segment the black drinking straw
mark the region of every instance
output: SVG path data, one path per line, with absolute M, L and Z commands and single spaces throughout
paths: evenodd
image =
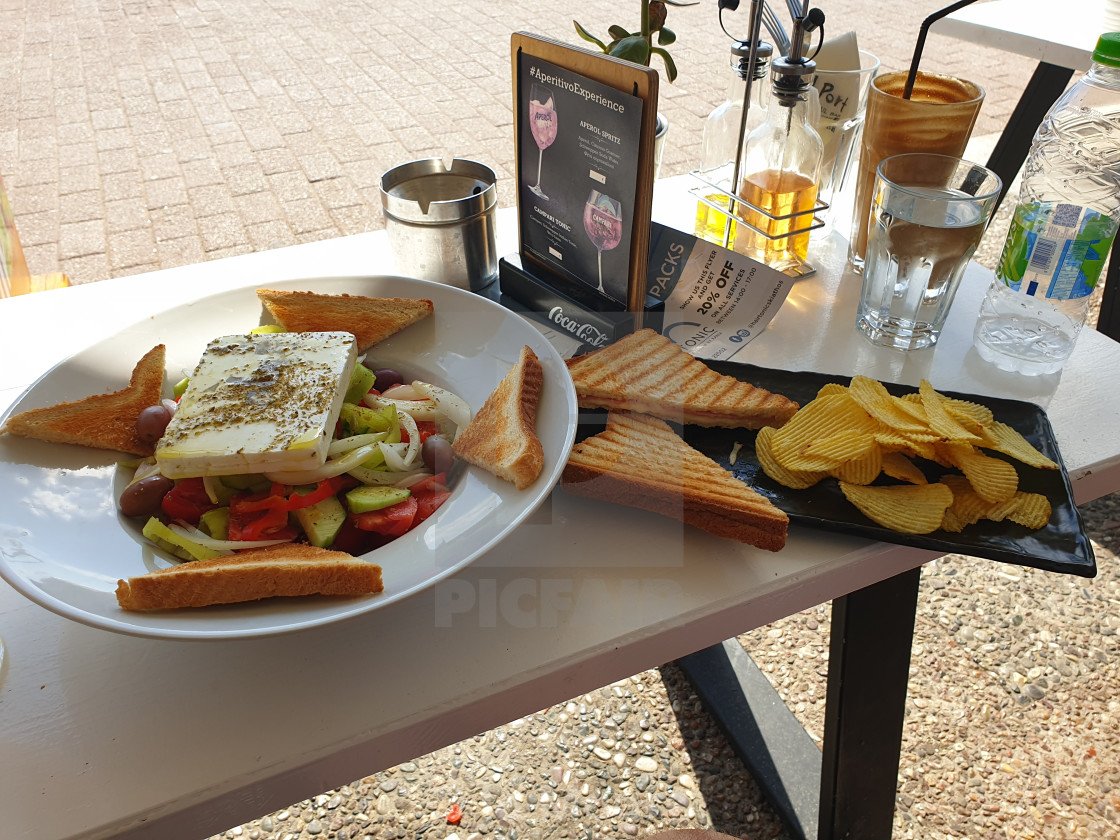
M 959 1 L 927 17 L 920 26 L 919 34 L 903 94 L 903 99 L 911 99 L 920 60 L 928 30 L 932 23 L 948 15 L 957 10 L 973 3 L 976 0 L 959 0 Z

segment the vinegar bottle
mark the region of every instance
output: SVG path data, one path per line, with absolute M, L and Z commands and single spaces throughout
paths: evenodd
M 739 148 L 747 80 L 751 80 L 750 99 L 746 120 L 747 133 L 765 121 L 769 90 L 766 80 L 773 51 L 771 44 L 761 42 L 757 44 L 753 73 L 750 64 L 751 42 L 736 42 L 731 51 L 731 74 L 725 100 L 708 115 L 704 128 L 700 176 L 717 188 L 705 193 L 706 201 L 698 201 L 694 233 L 699 238 L 733 247 L 737 226 L 732 218 L 729 228 L 727 214 L 709 206 L 715 203 L 726 210 L 729 203 L 729 194 L 734 193 L 734 164 Z
M 1116 234 L 1120 211 L 1120 32 L 1100 37 L 1088 73 L 1056 101 L 1038 128 L 1023 171 L 1021 192 L 994 279 L 981 308 L 974 334 L 974 348 L 983 359 L 1003 369 L 1030 375 L 1043 375 L 1059 371 L 1070 354 L 1089 311 L 1089 302 Z
M 777 58 L 772 63 L 772 92 L 765 123 L 751 132 L 746 141 L 737 192 L 744 203 L 738 206 L 738 214 L 745 224 L 740 225 L 735 250 L 779 270 L 805 264 L 817 190 L 823 145 L 818 129 L 820 109 L 817 91 L 810 82 L 815 69 L 813 61 L 793 62 L 786 58 Z

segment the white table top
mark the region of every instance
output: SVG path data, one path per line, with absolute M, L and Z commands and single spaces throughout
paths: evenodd
M 995 0 L 964 7 L 932 24 L 930 31 L 1077 71 L 1088 71 L 1092 52 L 1101 33 L 1105 31 L 1102 12 L 1103 0 L 1073 0 L 1060 6 L 1040 0 Z
M 220 642 L 171 642 L 135 638 L 90 628 L 56 616 L 0 583 L 0 630 L 8 654 L 0 682 L 0 806 L 7 837 L 198 839 L 796 612 L 929 561 L 928 552 L 795 528 L 779 554 L 756 550 L 629 509 L 608 509 L 557 492 L 530 523 L 465 571 L 428 592 L 346 622 L 272 638 Z M 1108 386 L 1120 375 L 1120 345 L 1086 330 L 1062 378 L 1038 382 L 997 376 L 971 353 L 970 326 L 988 279 L 983 269 L 971 269 L 938 349 L 909 355 L 873 348 L 853 331 L 858 281 L 842 275 L 843 253 L 838 241 L 816 245 L 820 275 L 798 283 L 769 329 L 749 346 L 746 361 L 786 369 L 866 374 L 915 384 L 923 375 L 942 388 L 1038 399 L 1046 404 L 1081 502 L 1120 488 L 1120 394 Z M 53 364 L 102 336 L 166 307 L 221 289 L 274 279 L 392 272 L 385 236 L 378 232 L 0 301 L 0 411 Z M 667 220 L 684 205 L 672 202 L 657 211 Z M 509 236 L 499 243 L 504 254 L 516 249 Z

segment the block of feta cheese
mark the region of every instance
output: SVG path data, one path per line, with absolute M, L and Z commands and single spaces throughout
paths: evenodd
M 342 332 L 312 333 L 270 333 L 227 336 L 214 339 L 208 345 L 154 454 L 163 475 L 172 478 L 227 475 L 310 469 L 323 464 L 357 356 L 353 334 Z

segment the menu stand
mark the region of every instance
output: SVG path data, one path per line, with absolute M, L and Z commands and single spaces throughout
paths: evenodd
M 637 64 L 524 33 L 515 33 L 511 39 L 514 102 L 519 252 L 499 261 L 501 292 L 552 321 L 557 311 L 585 328 L 602 346 L 642 326 L 652 302 L 646 292 L 646 270 L 650 235 L 658 82 L 657 72 Z

